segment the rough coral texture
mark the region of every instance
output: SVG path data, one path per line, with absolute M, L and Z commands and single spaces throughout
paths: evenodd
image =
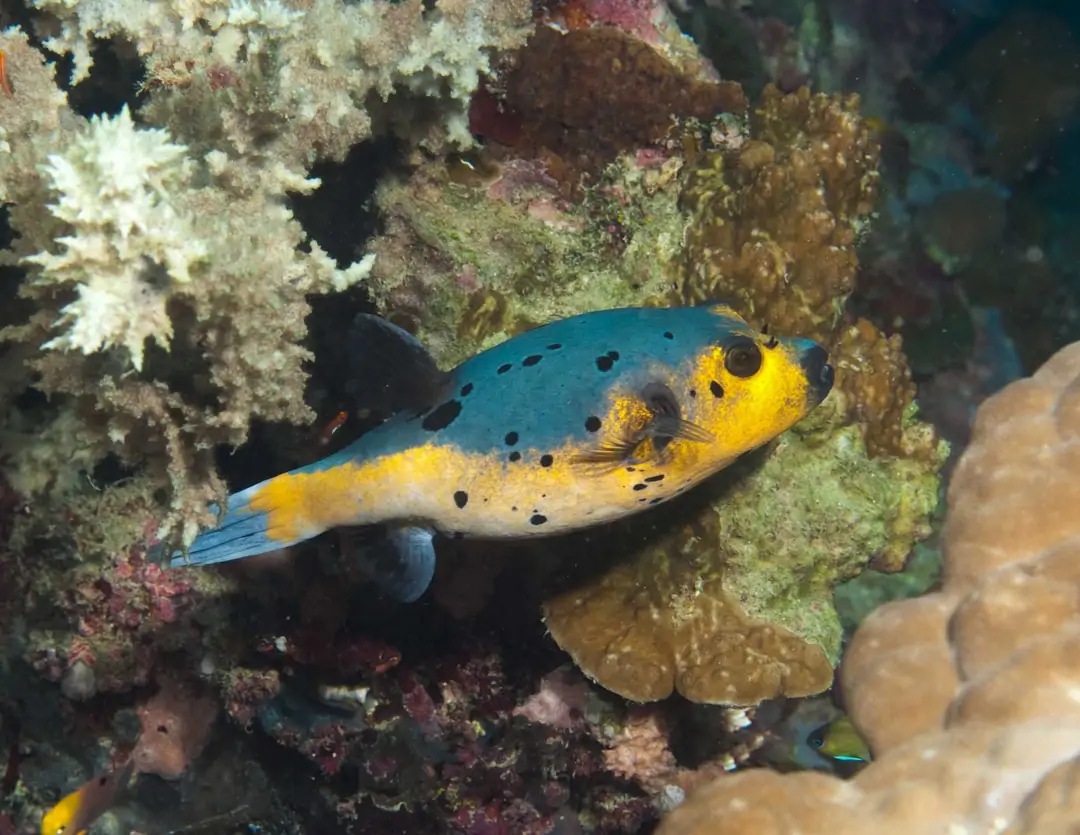
M 489 51 L 520 46 L 531 27 L 531 4 L 525 0 L 505 2 L 441 0 L 429 11 L 424 1 L 347 3 L 342 0 L 276 0 L 258 5 L 242 0 L 92 0 L 75 4 L 60 0 L 35 0 L 35 6 L 55 16 L 54 26 L 43 25 L 50 50 L 75 56 L 74 82 L 86 77 L 93 64 L 90 45 L 94 37 L 118 37 L 129 41 L 146 61 L 150 118 L 185 140 L 236 153 L 260 155 L 290 167 L 306 166 L 321 158 L 342 159 L 351 146 L 373 135 L 372 99 L 386 100 L 399 91 L 420 98 L 433 95 L 444 97 L 442 135 L 451 141 L 471 145 L 464 113 L 482 74 L 490 69 Z
M 902 351 L 901 337 L 896 334 L 887 337 L 865 318 L 844 327 L 837 338 L 835 357 L 837 395 L 852 420 L 859 425 L 869 454 L 874 457 L 889 456 L 911 459 L 933 460 L 939 456 L 939 443 L 932 426 L 914 421 L 916 389 L 907 360 Z
M 133 467 L 148 461 L 154 482 L 170 487 L 170 510 L 164 528 L 185 525 L 184 539 L 194 536 L 195 522 L 206 519 L 206 502 L 222 492 L 210 459 L 214 443 L 243 443 L 253 414 L 272 420 L 311 421 L 312 415 L 302 401 L 309 352 L 301 346 L 309 307 L 304 294 L 341 289 L 367 275 L 370 259 L 340 271 L 316 244 L 306 254 L 297 248 L 307 238 L 284 204 L 285 190 L 312 191 L 319 183 L 278 165 L 258 170 L 217 151 L 196 158 L 162 131 L 136 128 L 126 110 L 114 118 L 102 117 L 43 138 L 19 129 L 33 130 L 25 117 L 8 122 L 9 142 L 18 142 L 21 152 L 0 165 L 0 192 L 15 203 L 11 223 L 21 234 L 13 249 L 30 271 L 19 292 L 36 307 L 27 324 L 5 328 L 3 336 L 39 349 L 24 364 L 37 375 L 33 385 L 54 396 L 69 432 L 84 434 L 74 449 L 87 449 L 87 461 L 114 452 Z M 57 444 L 46 467 L 58 476 L 71 465 L 66 446 Z M 12 477 L 19 488 L 43 485 L 40 471 L 21 479 L 17 469 Z M 23 448 L 15 461 L 42 461 Z M 160 347 L 152 362 L 145 362 L 146 348 Z M 40 225 L 32 222 L 45 211 L 53 221 Z M 38 445 L 54 440 L 47 431 Z
M 672 263 L 678 252 L 686 220 L 675 209 L 680 159 L 624 156 L 608 171 L 601 185 L 579 204 L 561 198 L 558 184 L 541 160 L 511 159 L 498 162 L 479 157 L 464 166 L 462 162 L 430 163 L 419 167 L 408 180 L 386 179 L 375 197 L 385 219 L 385 231 L 369 245 L 377 257 L 368 286 L 382 311 L 418 335 L 443 367 L 450 367 L 524 329 L 589 310 L 640 304 L 651 297 L 660 297 L 674 278 Z
M 519 57 L 517 66 L 506 81 L 505 103 L 521 118 L 523 138 L 515 150 L 552 153 L 559 160 L 555 170 L 560 179 L 574 185 L 583 173 L 597 177 L 618 154 L 660 143 L 671 135 L 674 121 L 692 118 L 707 120 L 722 112 L 742 113 L 748 104 L 739 85 L 701 77 L 697 68 L 684 68 L 638 37 L 614 27 L 601 26 L 562 33 L 550 27 L 539 28 Z M 568 86 L 576 90 L 573 96 L 564 95 Z
M 796 333 L 832 345 L 841 322 L 844 302 L 854 286 L 857 259 L 855 247 L 876 198 L 878 146 L 858 113 L 858 96 L 838 97 L 810 93 L 806 88 L 787 96 L 769 85 L 751 121 L 750 134 L 708 153 L 694 168 L 681 199 L 692 216 L 685 253 L 685 277 L 677 295 L 684 303 L 696 303 L 713 298 L 729 298 L 751 324 L 773 328 L 777 333 Z
M 68 492 L 62 517 L 37 508 L 16 517 L 4 557 L 27 553 L 33 558 L 5 565 L 5 578 L 18 591 L 21 603 L 31 612 L 49 612 L 49 617 L 28 619 L 19 630 L 18 653 L 46 679 L 59 683 L 67 696 L 81 701 L 105 693 L 122 693 L 150 682 L 166 654 L 181 652 L 200 657 L 228 624 L 224 602 L 234 585 L 217 573 L 193 571 L 166 571 L 148 560 L 145 547 L 129 545 L 143 538 L 155 526 L 157 505 L 146 479 L 137 479 L 100 493 L 83 481 L 82 489 Z
M 1080 708 L 1075 694 L 1080 690 L 1080 549 L 1080 379 L 1079 342 L 1059 351 L 1033 377 L 1016 382 L 985 402 L 977 413 L 971 445 L 962 456 L 950 486 L 944 542 L 944 578 L 941 590 L 921 598 L 889 604 L 869 616 L 855 636 L 843 666 L 843 687 L 851 716 L 871 746 L 876 760 L 849 783 L 814 774 L 782 775 L 761 769 L 719 781 L 692 797 L 661 825 L 663 835 L 788 832 L 795 828 L 808 833 L 991 831 L 1019 833 L 1067 832 L 1080 814 Z

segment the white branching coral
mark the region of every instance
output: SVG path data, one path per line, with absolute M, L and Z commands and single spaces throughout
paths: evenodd
M 143 369 L 144 343 L 149 337 L 167 349 L 174 330 L 165 306 L 173 285 L 189 283 L 191 267 L 207 258 L 207 247 L 197 238 L 189 217 L 176 208 L 174 196 L 189 185 L 193 167 L 184 146 L 172 143 L 164 130 L 136 128 L 126 107 L 116 118 L 92 118 L 89 128 L 78 134 L 62 153 L 52 154 L 43 168 L 57 199 L 48 205 L 52 215 L 70 225 L 73 233 L 56 238 L 62 252 L 41 252 L 24 259 L 41 267 L 37 283 L 76 287 L 78 298 L 64 308 L 57 326 L 65 331 L 43 345 L 48 349 L 69 349 L 90 353 L 117 345 L 126 348 L 137 371 Z
M 131 43 L 147 63 L 148 116 L 194 146 L 213 135 L 241 153 L 256 153 L 306 167 L 319 158 L 342 159 L 352 146 L 378 132 L 372 101 L 388 101 L 398 93 L 439 103 L 433 112 L 441 117 L 441 139 L 463 147 L 473 143 L 464 119 L 470 97 L 490 67 L 490 54 L 522 45 L 532 29 L 532 0 L 439 0 L 432 9 L 428 0 L 84 0 L 32 0 L 33 5 L 52 16 L 39 26 L 50 50 L 73 54 L 75 83 L 87 77 L 93 65 L 90 45 L 95 38 L 116 37 Z M 399 113 L 388 116 L 402 132 L 424 136 L 429 127 Z
M 341 160 L 359 143 L 388 131 L 431 148 L 472 141 L 465 124 L 469 100 L 496 53 L 522 46 L 533 26 L 532 0 L 340 0 L 28 0 L 35 37 L 55 53 L 73 56 L 72 82 L 86 80 L 93 68 L 94 43 L 110 39 L 124 56 L 138 55 L 144 67 L 139 111 L 86 121 L 71 111 L 44 56 L 18 27 L 0 32 L 0 43 L 17 95 L 0 97 L 0 191 L 15 237 L 0 263 L 26 268 L 16 304 L 5 305 L 0 330 L 0 370 L 17 363 L 9 389 L 28 384 L 49 395 L 49 407 L 30 421 L 0 398 L 0 464 L 12 480 L 57 499 L 91 463 L 112 454 L 168 499 L 157 520 L 187 540 L 209 519 L 207 501 L 221 501 L 226 491 L 214 465 L 217 447 L 244 443 L 253 420 L 309 424 L 316 416 L 306 400 L 309 296 L 343 290 L 368 276 L 374 258 L 356 250 L 357 262 L 342 270 L 306 233 L 290 209 L 291 196 L 315 192 L 320 181 L 307 175 L 316 161 Z M 29 453 L 17 456 L 4 431 Z M 30 480 L 10 471 L 33 469 Z M 27 438 L 26 425 L 41 429 Z

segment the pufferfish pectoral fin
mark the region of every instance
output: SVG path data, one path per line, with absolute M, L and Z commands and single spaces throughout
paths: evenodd
M 419 599 L 428 588 L 434 575 L 436 560 L 434 545 L 434 532 L 430 529 L 418 526 L 390 527 L 385 534 L 362 549 L 359 556 L 360 566 L 384 594 L 401 602 L 410 603 Z
M 404 410 L 422 411 L 438 401 L 448 385 L 449 375 L 439 369 L 433 358 L 420 341 L 403 329 L 378 316 L 361 313 L 355 317 L 345 343 L 349 378 L 345 386 L 357 409 L 368 409 L 385 416 Z
M 649 417 L 643 425 L 622 427 L 617 434 L 594 447 L 583 451 L 576 457 L 580 463 L 617 465 L 629 461 L 661 456 L 669 443 L 677 439 L 697 443 L 711 444 L 715 439 L 713 433 L 682 417 L 680 404 L 668 385 L 658 382 L 653 382 L 644 386 L 640 392 L 641 406 Z

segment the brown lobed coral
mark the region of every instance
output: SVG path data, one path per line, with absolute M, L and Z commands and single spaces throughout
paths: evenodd
M 932 460 L 939 454 L 936 434 L 928 424 L 915 425 L 910 418 L 916 390 L 899 335 L 884 336 L 869 320 L 861 319 L 843 328 L 837 338 L 834 359 L 836 370 L 836 390 L 850 419 L 859 426 L 870 455 Z
M 854 286 L 859 233 L 876 200 L 878 145 L 858 113 L 859 98 L 812 94 L 805 88 L 787 96 L 770 84 L 752 118 L 749 135 L 708 153 L 694 166 L 680 201 L 692 215 L 684 256 L 684 276 L 676 298 L 684 304 L 719 298 L 731 299 L 750 323 L 812 338 L 831 346 L 840 326 L 844 303 Z
M 960 461 L 950 487 L 944 542 L 944 580 L 941 590 L 925 597 L 885 605 L 866 619 L 854 638 L 842 668 L 843 689 L 852 718 L 871 746 L 876 760 L 849 783 L 816 774 L 781 775 L 762 769 L 722 779 L 693 796 L 661 825 L 662 835 L 712 835 L 801 831 L 809 833 L 909 833 L 998 831 L 1014 834 L 1073 831 L 1080 812 L 1080 672 L 1080 494 L 1080 342 L 1053 356 L 1033 377 L 1018 381 L 985 402 L 976 416 L 972 443 Z

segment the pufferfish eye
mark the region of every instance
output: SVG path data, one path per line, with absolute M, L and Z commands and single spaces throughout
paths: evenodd
M 762 363 L 762 355 L 758 344 L 750 340 L 744 340 L 734 345 L 727 350 L 725 356 L 725 369 L 734 376 L 741 378 L 750 378 L 760 370 Z

